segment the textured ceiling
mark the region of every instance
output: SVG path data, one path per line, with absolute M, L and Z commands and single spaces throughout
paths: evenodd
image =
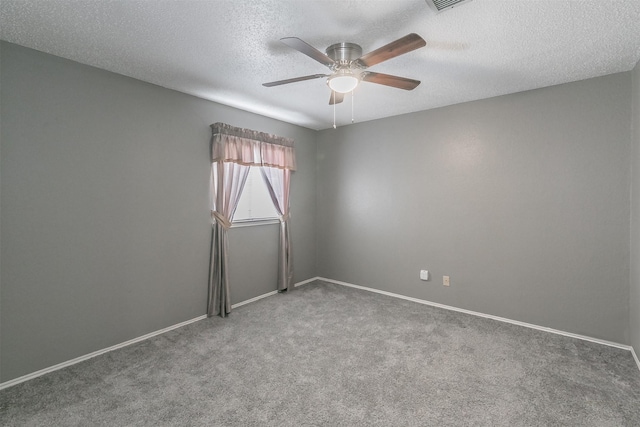
M 324 66 L 278 41 L 283 37 L 298 37 L 322 51 L 334 42 L 352 42 L 361 45 L 365 53 L 412 32 L 420 34 L 428 46 L 369 68 L 374 71 L 422 80 L 422 84 L 411 92 L 365 82 L 355 91 L 355 122 L 374 119 L 631 70 L 640 59 L 640 0 L 475 0 L 436 15 L 423 0 L 291 0 L 0 0 L 0 37 L 4 40 L 204 98 L 314 129 L 331 128 L 334 108 L 328 105 L 330 92 L 323 79 L 267 88 L 260 83 L 329 71 Z M 337 125 L 350 124 L 352 106 L 349 96 L 336 109 Z

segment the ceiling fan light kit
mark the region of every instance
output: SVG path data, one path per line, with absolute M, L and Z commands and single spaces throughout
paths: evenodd
M 317 74 L 264 83 L 263 86 L 270 87 L 314 79 L 327 77 L 327 84 L 332 91 L 330 97 L 329 104 L 334 105 L 342 102 L 345 94 L 353 91 L 361 81 L 369 82 L 406 90 L 411 90 L 419 85 L 421 81 L 391 75 L 366 71 L 367 68 L 422 47 L 426 45 L 426 41 L 414 32 L 362 56 L 362 49 L 358 44 L 345 42 L 333 44 L 326 49 L 326 54 L 298 38 L 294 37 L 288 37 L 280 39 L 286 45 L 304 54 L 326 66 L 331 70 L 331 74 Z
M 329 77 L 327 81 L 328 86 L 334 91 L 340 93 L 348 93 L 354 90 L 360 82 L 359 78 L 352 73 L 340 73 Z

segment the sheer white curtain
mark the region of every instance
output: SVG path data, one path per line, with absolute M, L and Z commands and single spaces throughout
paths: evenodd
M 291 248 L 289 209 L 290 170 L 271 167 L 262 167 L 261 172 L 270 194 L 272 200 L 280 217 L 280 231 L 279 248 L 278 271 L 278 291 L 286 291 L 290 285 L 293 278 L 293 256 Z
M 293 270 L 288 218 L 289 214 L 289 191 L 290 171 L 296 168 L 293 140 L 261 132 L 234 127 L 221 123 L 212 124 L 211 156 L 212 165 L 210 182 L 212 231 L 208 305 L 207 316 L 219 315 L 225 317 L 231 310 L 229 278 L 228 273 L 228 248 L 227 231 L 231 225 L 236 208 L 251 166 L 258 166 L 267 171 L 263 173 L 273 201 L 281 216 L 281 230 L 279 260 L 279 272 L 282 267 L 282 275 L 279 274 L 278 290 L 286 290 L 292 280 Z M 269 172 L 273 168 L 276 172 Z
M 211 204 L 212 226 L 211 253 L 208 308 L 208 316 L 218 315 L 225 317 L 231 310 L 231 303 L 228 276 L 228 240 L 227 231 L 230 227 L 237 204 L 247 179 L 250 167 L 236 163 L 217 161 L 212 163 L 211 174 Z

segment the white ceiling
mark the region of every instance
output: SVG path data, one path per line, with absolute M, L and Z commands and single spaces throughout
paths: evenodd
M 631 70 L 640 59 L 640 0 L 474 0 L 437 15 L 421 0 L 0 0 L 0 37 L 4 40 L 204 98 L 314 129 L 324 129 L 333 126 L 333 108 L 328 105 L 330 91 L 322 78 L 267 89 L 260 83 L 329 71 L 325 66 L 279 42 L 280 37 L 298 37 L 322 51 L 335 42 L 351 42 L 361 45 L 365 53 L 415 31 L 427 41 L 426 47 L 373 66 L 369 70 L 422 80 L 421 85 L 411 92 L 365 82 L 355 91 L 355 120 L 359 122 Z M 349 96 L 336 109 L 338 126 L 351 123 L 351 104 Z

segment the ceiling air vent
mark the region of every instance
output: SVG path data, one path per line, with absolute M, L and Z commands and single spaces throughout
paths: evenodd
M 471 1 L 472 0 L 426 0 L 427 5 L 437 13 L 441 12 Z

